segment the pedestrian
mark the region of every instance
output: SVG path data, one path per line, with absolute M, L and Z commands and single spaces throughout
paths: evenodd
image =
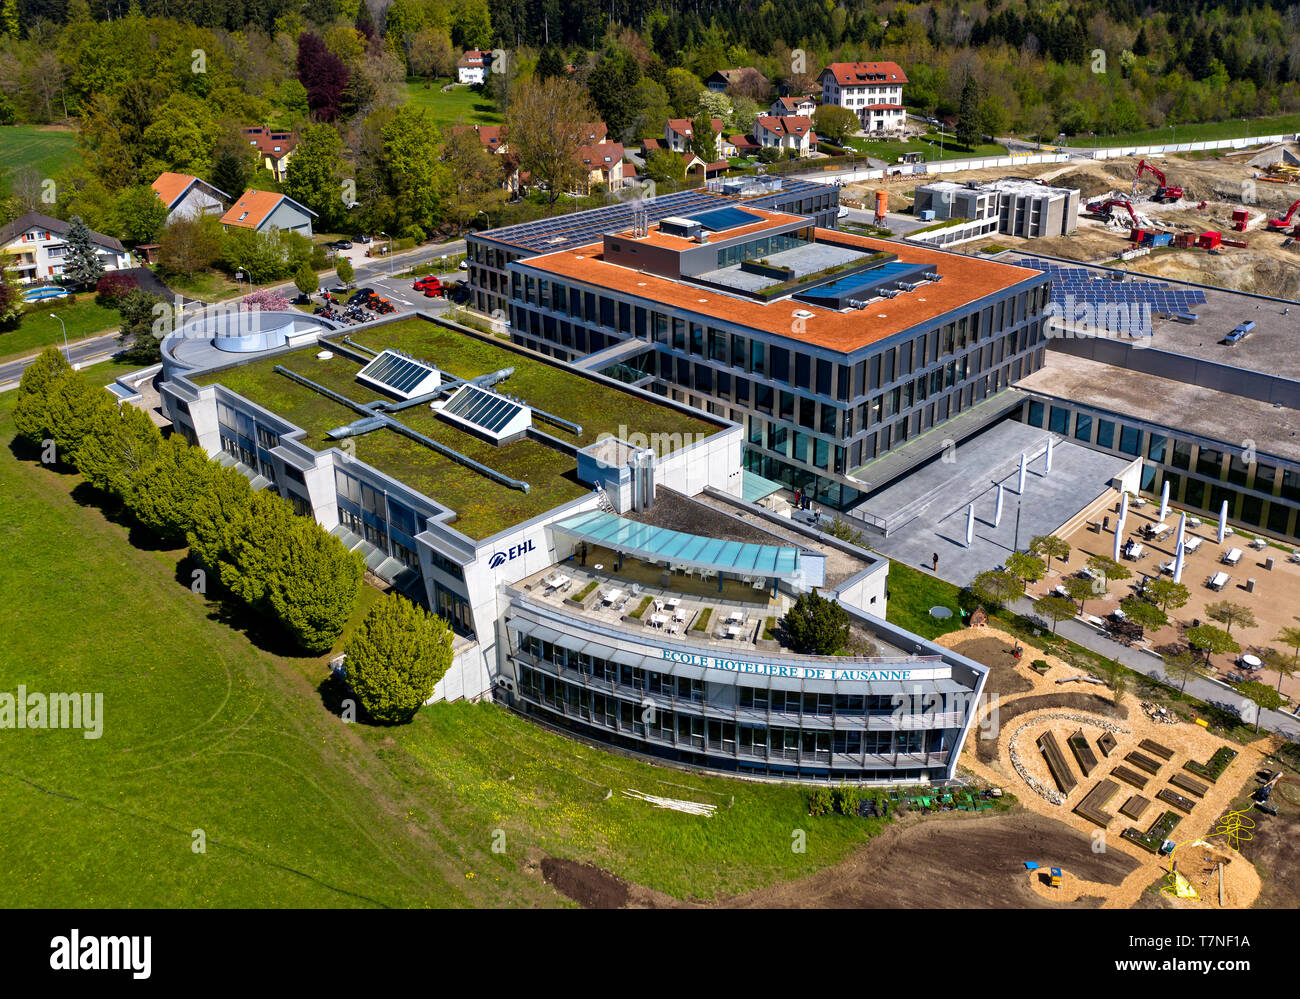
M 939 560 L 939 556 L 937 552 L 932 554 L 932 571 L 937 572 L 937 568 Z

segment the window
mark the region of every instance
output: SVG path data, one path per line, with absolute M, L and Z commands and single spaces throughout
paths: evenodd
M 1161 435 L 1155 433 L 1151 433 L 1149 439 L 1147 455 L 1153 462 L 1160 463 L 1164 462 L 1168 443 L 1167 438 Z
M 1052 406 L 1050 408 L 1048 429 L 1056 433 L 1064 435 L 1067 431 L 1069 412 L 1066 408 Z
M 1092 424 L 1092 418 L 1088 413 L 1079 412 L 1076 417 L 1076 422 L 1074 436 L 1078 440 L 1087 442 L 1091 440 Z
M 1099 419 L 1096 443 L 1100 447 L 1109 449 L 1114 447 L 1114 435 L 1115 425 L 1113 421 Z

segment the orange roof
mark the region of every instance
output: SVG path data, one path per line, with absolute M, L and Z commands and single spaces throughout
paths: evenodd
M 164 172 L 151 184 L 152 188 L 169 209 L 180 199 L 188 188 L 197 180 L 195 176 L 169 172 Z
M 900 66 L 894 62 L 845 62 L 831 64 L 823 70 L 823 74 L 830 73 L 839 85 L 904 84 L 908 81 Z
M 282 194 L 249 189 L 242 195 L 222 217 L 221 224 L 252 229 L 257 229 L 286 196 Z
M 1025 281 L 1040 273 L 1021 267 L 820 228 L 815 230 L 817 240 L 867 251 L 896 253 L 906 262 L 930 265 L 940 272 L 941 280 L 892 299 L 882 299 L 861 310 L 841 312 L 785 298 L 766 303 L 693 284 L 657 276 L 603 261 L 601 243 L 527 259 L 518 264 L 672 307 L 702 314 L 767 333 L 847 354 L 905 330 L 930 323 L 946 313 L 965 308 L 974 301 Z M 726 231 L 724 238 L 771 226 L 777 218 L 799 218 L 765 211 L 774 220 Z M 657 245 L 682 245 L 690 242 L 654 232 L 646 239 Z M 811 317 L 797 322 L 793 314 L 797 309 L 812 313 Z

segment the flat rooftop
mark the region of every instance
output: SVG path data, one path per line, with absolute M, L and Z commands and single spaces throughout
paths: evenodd
M 1166 283 L 1173 288 L 1196 288 L 1204 293 L 1207 301 L 1192 308 L 1199 318 L 1195 324 L 1185 324 L 1152 316 L 1153 337 L 1143 340 L 1143 347 L 1210 361 L 1244 370 L 1259 371 L 1291 379 L 1300 379 L 1300 306 L 1207 286 L 1190 286 L 1162 276 L 1130 272 L 1140 279 Z M 1243 321 L 1255 321 L 1256 328 L 1235 346 L 1219 343 L 1227 333 Z M 1099 276 L 1109 276 L 1114 270 L 1070 261 L 1058 261 L 1062 266 L 1077 267 L 1094 272 Z M 1033 259 L 1033 252 L 1001 254 L 998 259 Z
M 872 304 L 865 309 L 838 311 L 782 297 L 770 302 L 760 302 L 682 280 L 664 278 L 604 261 L 601 243 L 534 257 L 519 265 L 647 301 L 722 319 L 743 327 L 837 351 L 849 353 L 903 331 L 929 323 L 976 300 L 1035 280 L 1041 273 L 1028 268 L 825 229 L 816 228 L 814 237 L 829 244 L 870 253 L 883 252 L 898 255 L 905 263 L 929 266 L 939 272 L 941 280 Z M 795 325 L 793 312 L 804 309 L 812 316 Z
M 493 389 L 520 398 L 532 407 L 582 426 L 580 435 L 535 417 L 537 429 L 582 448 L 604 435 L 645 434 L 664 455 L 681 442 L 717 432 L 720 426 L 542 359 L 522 349 L 464 334 L 425 320 L 414 319 L 351 331 L 353 341 L 376 351 L 389 347 L 427 361 L 453 376 L 466 380 L 510 367 L 515 372 Z M 529 494 L 500 484 L 386 427 L 353 438 L 354 456 L 456 512 L 455 528 L 474 540 L 484 539 L 592 491 L 576 477 L 576 459 L 530 438 L 498 446 L 449 424 L 422 403 L 392 414 L 398 422 L 505 475 L 529 483 Z M 341 444 L 326 437 L 327 431 L 359 420 L 362 415 L 273 370 L 278 364 L 357 403 L 397 400 L 355 380 L 362 364 L 338 353 L 326 361 L 317 360 L 318 345 L 191 377 L 197 385 L 220 384 L 303 429 L 305 445 L 321 451 Z
M 703 225 L 711 243 L 752 235 L 768 230 L 808 221 L 808 217 L 750 207 L 735 208 L 736 221 L 744 223 L 732 227 L 715 229 Z M 702 245 L 694 239 L 662 231 L 658 223 L 651 223 L 645 236 L 634 236 L 630 225 L 607 234 L 614 238 L 625 239 L 640 245 L 648 245 L 678 251 L 684 251 Z M 681 216 L 681 221 L 694 221 L 720 209 L 693 210 L 689 215 Z M 748 216 L 750 220 L 744 221 L 740 216 Z
M 1168 379 L 1055 351 L 1048 351 L 1045 366 L 1017 383 L 1017 389 L 1056 397 L 1217 440 L 1236 447 L 1249 438 L 1259 451 L 1300 462 L 1300 443 L 1294 411 L 1263 402 L 1185 382 Z

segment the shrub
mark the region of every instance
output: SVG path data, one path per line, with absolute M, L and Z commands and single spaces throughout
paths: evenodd
M 815 589 L 799 596 L 782 620 L 794 651 L 805 654 L 831 655 L 841 650 L 849 639 L 849 619 L 847 611 L 836 602 L 822 597 Z
M 243 304 L 251 308 L 256 308 L 262 311 L 282 311 L 291 307 L 291 301 L 283 293 L 269 289 L 258 289 L 242 299 Z
M 132 290 L 139 288 L 139 281 L 134 275 L 118 272 L 110 272 L 103 275 L 96 284 L 96 303 L 104 307 L 117 309 L 123 300 Z
M 402 230 L 401 236 L 405 238 L 410 239 L 417 245 L 425 242 L 427 237 L 425 232 L 419 225 L 413 224 Z
M 809 792 L 809 814 L 815 817 L 829 814 L 832 810 L 833 801 L 831 789 L 818 787 Z
M 352 688 L 371 717 L 378 721 L 389 723 L 407 723 L 431 696 L 437 683 L 445 674 L 452 661 L 452 632 L 446 621 L 429 613 L 400 595 L 390 594 L 374 606 L 345 647 L 347 677 Z
M 861 800 L 861 794 L 859 788 L 852 786 L 842 786 L 834 789 L 834 801 L 836 809 L 843 815 L 857 817 Z

